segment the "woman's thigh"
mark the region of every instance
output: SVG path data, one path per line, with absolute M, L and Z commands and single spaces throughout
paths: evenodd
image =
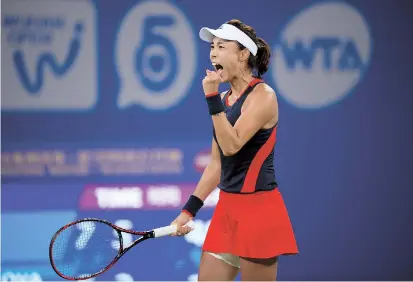
M 221 259 L 218 258 L 207 252 L 203 252 L 201 258 L 198 275 L 198 281 L 234 281 L 238 273 L 239 268 L 235 267 Z
M 274 258 L 265 259 L 243 258 L 240 259 L 241 271 L 241 281 L 274 281 L 276 280 L 278 264 L 278 257 L 272 257 Z

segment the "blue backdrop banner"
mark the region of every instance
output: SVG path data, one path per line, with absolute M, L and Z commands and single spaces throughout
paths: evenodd
M 204 26 L 215 28 L 235 17 L 254 27 L 258 35 L 270 45 L 272 52 L 270 68 L 263 78 L 277 93 L 280 115 L 275 157 L 276 175 L 296 233 L 300 255 L 280 259 L 278 280 L 411 280 L 413 256 L 413 215 L 411 177 L 413 162 L 413 80 L 411 76 L 413 61 L 413 8 L 410 0 L 377 1 L 369 0 L 329 1 L 303 0 L 246 1 L 242 0 L 211 1 L 63 0 L 15 0 L 2 2 L 2 117 L 1 274 L 4 281 L 59 280 L 48 262 L 48 244 L 54 232 L 69 221 L 85 217 L 103 218 L 128 228 L 143 229 L 155 228 L 170 223 L 195 187 L 210 158 L 212 127 L 201 83 L 207 69 L 212 68 L 209 58 L 209 45 L 199 39 L 198 32 Z M 215 191 L 196 220 L 196 230 L 183 238 L 168 237 L 146 242 L 130 252 L 112 269 L 94 280 L 196 280 L 201 248 L 218 195 Z M 227 90 L 229 86 L 222 84 L 220 90 Z

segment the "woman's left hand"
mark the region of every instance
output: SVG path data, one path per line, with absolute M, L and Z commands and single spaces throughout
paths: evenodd
M 221 75 L 222 71 L 221 69 L 217 71 L 214 71 L 206 70 L 206 75 L 203 80 L 202 83 L 205 96 L 206 95 L 216 92 L 218 92 L 220 81 L 221 83 Z

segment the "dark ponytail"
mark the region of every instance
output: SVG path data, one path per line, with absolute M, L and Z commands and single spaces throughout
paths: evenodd
M 254 66 L 257 71 L 258 76 L 259 78 L 265 73 L 268 71 L 271 54 L 271 51 L 269 45 L 261 38 L 257 37 L 256 41 L 254 42 L 257 44 L 258 48 L 257 55 L 256 53 L 255 59 L 256 57 Z
M 257 36 L 255 31 L 252 27 L 245 24 L 239 20 L 234 19 L 227 22 L 227 24 L 230 24 L 236 27 L 242 31 L 248 36 L 257 44 L 258 50 L 256 56 L 250 54 L 248 61 L 249 68 L 253 71 L 256 70 L 257 76 L 259 78 L 268 71 L 271 54 L 271 50 L 268 44 L 261 38 Z M 238 43 L 241 50 L 246 48 L 239 43 Z

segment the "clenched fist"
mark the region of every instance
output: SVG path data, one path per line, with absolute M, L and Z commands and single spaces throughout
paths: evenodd
M 216 92 L 218 92 L 220 81 L 221 83 L 221 77 L 222 69 L 215 71 L 206 70 L 206 75 L 203 80 L 202 82 L 203 88 L 205 95 Z

